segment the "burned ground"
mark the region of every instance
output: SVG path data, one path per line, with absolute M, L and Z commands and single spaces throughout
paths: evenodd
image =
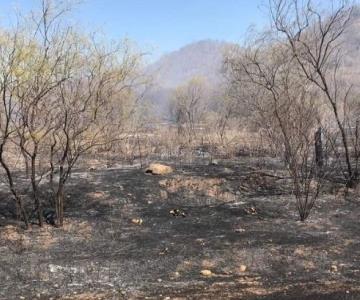
M 7 194 L 3 192 L 0 207 L 0 299 L 216 299 L 360 299 L 360 242 L 358 238 L 360 230 L 359 198 L 354 194 L 343 197 L 336 193 L 323 192 L 307 222 L 299 222 L 290 184 L 280 165 L 275 160 L 269 165 L 258 159 L 242 158 L 236 161 L 222 161 L 217 165 L 208 166 L 204 161 L 191 165 L 173 165 L 175 172 L 165 176 L 153 176 L 136 167 L 126 167 L 92 170 L 78 169 L 73 174 L 67 190 L 66 223 L 62 229 L 46 225 L 42 230 L 35 225 L 25 232 L 17 228 L 11 218 L 11 203 Z M 172 216 L 169 211 L 177 207 L 187 216 Z M 201 275 L 200 270 L 211 270 L 210 276 Z

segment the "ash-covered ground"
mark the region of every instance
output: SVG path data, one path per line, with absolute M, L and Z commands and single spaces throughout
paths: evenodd
M 330 188 L 322 193 L 309 219 L 304 222 L 299 222 L 290 182 L 278 162 L 256 158 L 240 158 L 236 160 L 221 160 L 217 165 L 208 165 L 205 161 L 190 165 L 168 164 L 174 166 L 174 173 L 162 176 L 154 176 L 137 167 L 117 167 L 75 170 L 67 187 L 66 222 L 63 229 L 46 225 L 43 229 L 34 224 L 27 232 L 17 228 L 13 215 L 13 204 L 5 189 L 0 195 L 0 299 L 263 299 L 310 299 L 314 300 L 341 299 L 360 299 L 360 199 L 355 190 L 345 195 L 330 182 Z M 175 216 L 169 212 L 177 208 L 182 214 Z

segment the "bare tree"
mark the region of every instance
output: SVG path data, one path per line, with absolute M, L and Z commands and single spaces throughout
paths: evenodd
M 42 206 L 38 190 L 38 186 L 43 176 L 48 170 L 47 166 L 39 169 L 38 166 L 43 165 L 44 158 L 39 156 L 41 150 L 45 150 L 49 134 L 54 130 L 55 120 L 53 109 L 55 105 L 54 101 L 53 92 L 62 82 L 66 81 L 69 74 L 63 71 L 64 55 L 67 50 L 65 41 L 70 37 L 70 28 L 60 29 L 61 18 L 68 8 L 66 7 L 58 7 L 54 8 L 51 1 L 43 0 L 41 8 L 41 13 L 39 16 L 33 15 L 28 25 L 29 29 L 25 38 L 25 44 L 23 58 L 21 62 L 21 69 L 19 76 L 21 83 L 17 86 L 16 95 L 19 106 L 19 122 L 16 124 L 18 136 L 14 142 L 17 142 L 25 159 L 27 172 L 29 168 L 27 163 L 30 162 L 30 178 L 34 203 L 34 210 L 37 215 L 39 225 L 43 226 L 42 213 Z
M 342 108 L 348 101 L 351 91 L 351 86 L 341 81 L 340 71 L 342 64 L 343 52 L 341 46 L 342 42 L 342 38 L 351 18 L 352 10 L 352 6 L 346 1 L 333 1 L 330 11 L 323 13 L 319 7 L 314 6 L 311 0 L 306 1 L 288 0 L 269 0 L 272 22 L 279 36 L 278 41 L 284 45 L 291 52 L 297 67 L 303 76 L 311 83 L 319 89 L 329 105 L 332 111 L 335 123 L 340 133 L 344 152 L 344 157 L 347 171 L 345 175 L 348 187 L 352 187 L 356 185 L 358 181 L 358 175 L 357 163 L 355 167 L 351 160 L 351 148 L 349 144 L 349 133 L 344 122 L 344 111 Z
M 18 113 L 19 109 L 18 103 L 16 100 L 16 90 L 19 84 L 18 73 L 21 63 L 20 57 L 24 46 L 19 28 L 15 28 L 14 31 L 1 33 L 0 52 L 0 90 L 1 94 L 0 121 L 0 131 L 1 135 L 0 142 L 0 162 L 5 172 L 9 188 L 15 200 L 17 209 L 17 216 L 19 220 L 21 215 L 26 227 L 28 227 L 28 218 L 23 203 L 22 199 L 15 185 L 13 171 L 11 164 L 12 159 L 11 154 L 13 148 L 10 142 L 16 135 L 16 128 L 14 124 L 20 118 Z
M 123 118 L 126 114 L 116 114 L 124 104 L 123 100 L 133 96 L 135 84 L 141 84 L 134 79 L 138 78 L 138 65 L 141 59 L 141 55 L 123 49 L 123 44 L 117 45 L 108 49 L 94 42 L 81 46 L 66 64 L 72 77 L 61 83 L 57 93 L 57 105 L 55 109 L 57 117 L 57 124 L 54 135 L 57 142 L 55 154 L 57 158 L 55 162 L 59 171 L 59 177 L 56 190 L 56 209 L 59 226 L 63 225 L 63 214 L 65 186 L 72 169 L 81 155 L 93 148 L 110 144 L 117 140 L 122 139 L 116 129 L 121 129 Z M 131 113 L 131 108 L 127 113 Z
M 29 183 L 35 211 L 40 226 L 43 226 L 42 203 L 39 187 L 43 179 L 50 174 L 50 184 L 53 188 L 59 225 L 63 225 L 63 207 L 66 182 L 79 157 L 93 148 L 111 145 L 122 140 L 124 131 L 135 124 L 135 119 L 139 120 L 139 103 L 150 80 L 142 71 L 142 54 L 138 51 L 126 40 L 110 45 L 79 33 L 64 21 L 63 16 L 71 7 L 61 2 L 42 0 L 39 12 L 32 13 L 30 19 L 19 17 L 15 29 L 2 32 L 0 40 L 0 90 L 2 97 L 0 108 L 0 162 L 6 174 L 11 192 L 15 198 L 18 218 L 22 217 L 28 227 L 28 218 L 19 192 L 14 181 L 14 172 L 18 170 L 14 162 L 13 156 L 23 156 L 25 173 L 30 173 Z M 59 178 L 56 183 L 54 173 L 58 170 Z
M 244 92 L 242 99 L 254 118 L 258 120 L 258 126 L 265 129 L 268 134 L 269 140 L 277 146 L 278 151 L 285 153 L 284 158 L 293 182 L 294 192 L 297 202 L 298 212 L 302 221 L 307 218 L 319 193 L 320 183 L 319 173 L 316 166 L 313 150 L 313 139 L 318 113 L 315 101 L 316 95 L 311 86 L 293 69 L 294 61 L 288 50 L 280 44 L 274 43 L 268 35 L 258 40 L 252 45 L 240 53 L 236 51 L 234 57 L 228 57 L 224 60 L 232 83 L 240 86 L 236 91 L 242 88 Z
M 193 78 L 185 84 L 177 88 L 174 92 L 171 105 L 171 115 L 178 127 L 178 133 L 186 138 L 189 145 L 195 139 L 196 135 L 196 125 L 199 123 L 204 112 L 205 88 L 205 84 L 202 78 Z

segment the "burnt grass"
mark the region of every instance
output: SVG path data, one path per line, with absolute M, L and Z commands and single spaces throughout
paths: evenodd
M 67 187 L 65 214 L 67 225 L 63 228 L 55 228 L 48 225 L 41 229 L 36 225 L 26 232 L 18 230 L 16 237 L 4 234 L 15 222 L 12 214 L 13 204 L 4 187 L 0 197 L 0 299 L 252 299 L 322 299 L 360 299 L 360 230 L 359 197 L 354 193 L 345 197 L 333 191 L 323 191 L 307 222 L 299 222 L 289 180 L 268 175 L 286 176 L 278 162 L 260 158 L 240 158 L 236 160 L 222 160 L 216 165 L 209 165 L 204 160 L 190 165 L 166 162 L 174 167 L 174 173 L 162 176 L 147 175 L 142 168 L 126 166 L 105 168 L 100 167 L 93 171 L 83 168 L 74 171 Z M 179 208 L 186 216 L 173 217 L 168 211 Z M 204 269 L 211 270 L 212 276 L 207 277 L 200 274 Z M 170 182 L 176 182 L 177 186 L 169 187 Z M 241 270 L 241 265 L 246 266 L 246 270 Z M 187 179 L 187 185 L 180 184 Z

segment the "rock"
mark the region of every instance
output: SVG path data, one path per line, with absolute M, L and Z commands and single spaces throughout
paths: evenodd
M 180 277 L 180 273 L 176 271 L 177 272 L 173 272 L 170 277 L 176 279 L 174 278 L 179 278 Z
M 241 272 L 245 272 L 247 269 L 246 265 L 240 265 L 239 270 Z
M 337 272 L 338 271 L 338 267 L 335 265 L 331 265 L 330 269 L 332 273 L 333 272 Z
M 213 275 L 214 275 L 211 270 L 209 270 L 205 269 L 200 271 L 201 275 L 208 277 L 212 276 Z
M 180 209 L 174 208 L 176 209 L 174 209 L 169 212 L 172 216 L 176 217 L 183 216 L 181 217 L 186 217 L 186 213 Z
M 58 270 L 58 266 L 51 264 L 50 263 L 49 268 L 50 272 L 53 273 L 57 272 Z
M 168 253 L 169 251 L 168 247 L 166 247 L 161 251 L 160 250 L 159 255 L 164 255 Z
M 166 188 L 168 183 L 168 180 L 164 179 L 165 180 L 160 180 L 159 182 L 159 186 L 164 187 L 162 188 Z
M 160 190 L 160 195 L 161 199 L 165 200 L 168 199 L 168 195 L 167 191 L 163 190 Z
M 244 208 L 244 210 L 247 214 L 251 215 L 255 215 L 259 213 L 258 212 L 256 208 L 257 207 L 252 206 L 248 208 Z
M 234 171 L 230 169 L 225 167 L 223 170 L 223 173 L 228 174 L 233 174 L 234 172 Z
M 219 163 L 219 161 L 215 159 L 214 159 L 210 161 L 209 164 L 211 166 L 217 166 Z
M 172 167 L 165 165 L 157 163 L 152 163 L 154 164 L 150 164 L 148 168 L 144 171 L 147 173 L 149 173 L 155 175 L 163 175 L 168 174 L 173 172 L 173 171 Z
M 142 225 L 143 221 L 141 218 L 133 218 L 131 221 L 133 224 Z

